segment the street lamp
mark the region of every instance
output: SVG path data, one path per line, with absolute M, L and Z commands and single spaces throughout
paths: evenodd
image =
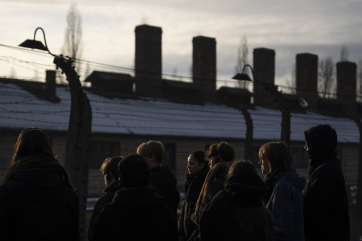
M 18 46 L 28 48 L 41 50 L 46 51 L 53 56 L 56 57 L 56 55 L 52 54 L 49 50 L 47 46 L 47 44 L 44 30 L 40 27 L 37 27 L 35 31 L 33 40 L 29 39 L 26 40 Z M 41 30 L 43 34 L 45 45 L 45 47 L 42 42 L 35 40 L 36 34 L 38 30 Z
M 90 153 L 91 125 L 92 125 L 92 114 L 90 104 L 87 96 L 83 91 L 80 81 L 79 76 L 75 70 L 73 64 L 73 59 L 67 56 L 52 54 L 49 50 L 47 44 L 44 30 L 40 26 L 35 30 L 33 40 L 27 39 L 18 46 L 22 47 L 46 51 L 54 57 L 54 64 L 61 69 L 66 76 L 69 83 L 69 87 L 71 96 L 71 103 L 70 116 L 68 126 L 68 131 L 65 161 L 65 166 L 72 182 L 77 190 L 80 201 L 80 219 L 81 235 L 85 237 L 85 225 L 86 207 L 88 183 L 88 176 Z M 45 47 L 42 42 L 35 40 L 36 34 L 38 30 L 41 30 L 43 34 L 45 45 Z
M 246 72 L 246 67 L 249 67 L 252 73 L 252 74 L 255 81 L 254 71 L 252 67 L 250 66 L 252 65 L 246 64 L 243 68 L 242 73 L 238 73 L 234 76 L 232 78 L 237 80 L 252 81 L 252 80 Z
M 267 93 L 272 95 L 275 99 L 278 106 L 282 113 L 282 121 L 281 125 L 282 129 L 281 134 L 281 140 L 285 142 L 290 147 L 290 142 L 291 124 L 290 126 L 291 113 L 296 106 L 299 106 L 305 108 L 308 106 L 308 102 L 304 99 L 300 97 L 293 98 L 284 96 L 281 91 L 278 91 L 278 86 L 272 85 L 267 83 L 261 82 L 255 79 L 254 71 L 251 65 L 247 64 L 243 67 L 242 73 L 238 73 L 232 77 L 234 79 L 248 81 L 253 81 L 263 85 Z M 249 76 L 246 72 L 246 67 L 250 68 L 251 72 L 253 76 L 253 80 Z
M 231 78 L 233 79 L 247 81 L 252 81 L 266 85 L 265 86 L 267 91 L 272 91 L 272 93 L 271 93 L 273 96 L 282 95 L 282 93 L 281 91 L 277 91 L 277 86 L 272 86 L 269 84 L 263 82 L 259 82 L 259 81 L 255 79 L 254 71 L 251 65 L 247 64 L 245 65 L 244 65 L 242 73 L 238 73 Z M 297 101 L 297 104 L 304 108 L 305 108 L 308 106 L 308 102 L 303 98 L 299 97 Z M 250 68 L 251 72 L 253 76 L 253 81 L 246 72 L 246 67 Z

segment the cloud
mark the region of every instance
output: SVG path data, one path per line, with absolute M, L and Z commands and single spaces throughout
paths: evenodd
M 202 35 L 215 38 L 217 43 L 217 67 L 218 79 L 229 81 L 234 72 L 237 50 L 241 37 L 245 34 L 247 38 L 249 47 L 249 60 L 252 64 L 252 49 L 261 47 L 270 48 L 276 50 L 276 77 L 279 82 L 289 77 L 297 53 L 306 52 L 314 53 L 323 58 L 330 56 L 337 62 L 340 50 L 343 45 L 348 48 L 351 61 L 357 61 L 362 58 L 362 38 L 360 10 L 362 6 L 362 2 L 353 0 L 340 1 L 334 0 L 323 0 L 319 1 L 309 0 L 288 2 L 284 0 L 265 1 L 261 0 L 229 0 L 225 1 L 213 0 L 175 0 L 171 1 L 161 0 L 126 0 L 122 1 L 108 0 L 101 1 L 89 0 L 79 0 L 75 2 L 82 17 L 84 50 L 82 58 L 96 62 L 128 68 L 133 67 L 135 47 L 134 43 L 135 39 L 134 30 L 137 25 L 145 23 L 163 28 L 162 39 L 163 73 L 173 73 L 176 68 L 179 75 L 190 76 L 190 67 L 192 63 L 192 40 L 194 36 Z M 0 44 L 5 44 L 15 46 L 28 38 L 32 38 L 34 29 L 40 26 L 44 28 L 49 48 L 55 53 L 59 53 L 63 44 L 66 25 L 66 15 L 73 1 L 63 0 L 57 1 L 30 0 L 26 1 L 0 1 L 2 12 L 0 29 L 3 34 Z M 11 67 L 5 67 L 8 63 L 0 62 L 0 76 L 8 73 Z M 2 55 L 10 56 L 15 54 L 1 48 Z M 42 40 L 42 36 L 38 32 L 37 39 Z M 16 71 L 24 71 L 22 68 Z

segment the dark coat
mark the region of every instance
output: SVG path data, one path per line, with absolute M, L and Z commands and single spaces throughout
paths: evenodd
M 217 194 L 209 205 L 206 206 L 201 215 L 200 220 L 199 229 L 201 240 L 210 241 L 238 241 L 238 221 L 233 209 L 230 198 L 229 193 L 223 190 Z
M 103 194 L 96 203 L 93 211 L 88 232 L 88 240 L 91 240 L 93 233 L 95 224 L 97 221 L 101 211 L 105 205 L 111 202 L 112 202 L 113 199 L 115 195 L 115 192 L 120 189 L 118 181 L 114 182 L 109 185 L 104 189 Z
M 210 203 L 206 206 L 201 215 L 199 228 L 200 232 L 201 241 L 229 241 L 252 240 L 256 240 L 260 241 L 267 240 L 272 240 L 272 228 L 271 213 L 262 205 L 262 196 L 264 195 L 266 188 L 264 183 L 260 177 L 255 173 L 245 173 L 231 178 L 226 182 L 225 189 L 218 192 L 214 197 Z M 249 223 L 248 227 L 242 226 L 246 229 L 245 233 L 242 233 L 239 222 L 239 217 L 243 218 L 243 223 Z M 264 236 L 260 230 L 266 229 L 266 227 L 260 227 L 267 224 L 270 232 L 269 239 Z M 261 212 L 267 214 L 263 216 L 267 220 L 261 220 L 258 214 Z M 240 210 L 240 208 L 247 208 L 249 216 L 246 216 L 245 213 Z
M 273 229 L 274 240 L 277 241 L 281 240 L 304 241 L 304 231 L 303 208 L 303 196 L 302 192 L 304 189 L 306 182 L 305 178 L 298 175 L 295 169 L 290 169 L 290 170 L 280 173 L 275 176 L 268 176 L 266 182 L 267 187 L 268 189 L 269 197 L 267 197 L 266 207 L 272 212 L 274 222 Z
M 186 240 L 190 237 L 197 227 L 195 223 L 191 219 L 191 215 L 195 212 L 196 203 L 203 185 L 204 181 L 209 170 L 209 166 L 205 164 L 205 166 L 200 172 L 193 175 L 187 174 L 185 182 L 185 196 L 182 205 L 181 213 L 179 221 L 179 230 L 180 240 Z
M 309 177 L 304 194 L 304 215 L 305 241 L 323 240 L 336 241 L 345 241 L 350 240 L 350 226 L 348 204 L 345 182 L 341 167 L 340 161 L 336 157 L 335 149 L 337 144 L 337 139 L 335 131 L 327 125 L 321 125 L 305 131 L 306 140 L 309 148 L 310 168 Z
M 0 186 L 0 240 L 4 241 L 25 240 L 30 241 L 49 240 L 62 241 L 79 240 L 79 205 L 78 198 L 74 190 L 63 180 L 64 170 L 58 163 L 52 162 L 50 163 L 38 163 L 26 164 L 19 170 L 14 173 L 4 184 Z
M 174 241 L 178 240 L 177 222 L 176 218 L 164 200 L 164 198 L 159 195 L 150 187 L 139 187 L 135 188 L 124 188 L 116 192 L 113 202 L 104 207 L 95 226 L 92 241 L 116 241 L 120 240 L 135 241 L 153 240 L 162 241 Z
M 150 171 L 149 183 L 152 188 L 159 194 L 164 197 L 167 203 L 173 212 L 174 215 L 177 216 L 177 211 L 180 200 L 180 195 L 177 189 L 177 181 L 175 177 L 167 166 L 162 165 L 158 165 L 156 166 L 151 168 Z

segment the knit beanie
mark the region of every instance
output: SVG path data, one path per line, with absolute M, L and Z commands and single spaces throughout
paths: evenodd
M 149 168 L 146 160 L 140 155 L 134 154 L 125 157 L 120 161 L 118 165 L 119 183 L 121 187 L 136 187 L 147 186 L 149 178 Z
M 266 191 L 266 187 L 262 179 L 255 173 L 240 173 L 230 177 L 226 182 L 225 188 L 228 193 L 233 204 L 244 207 L 263 207 L 262 199 Z

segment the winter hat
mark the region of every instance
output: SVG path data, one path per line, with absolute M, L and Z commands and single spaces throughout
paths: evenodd
M 225 188 L 228 193 L 229 191 L 230 198 L 233 203 L 238 206 L 247 207 L 263 207 L 262 199 L 266 192 L 266 187 L 264 181 L 255 173 L 239 173 L 235 175 L 230 176 L 226 182 Z
M 135 154 L 124 157 L 119 163 L 118 166 L 118 170 L 119 178 L 118 176 L 119 183 L 121 187 L 134 187 L 147 186 L 149 178 L 149 168 L 146 160 L 140 155 Z

